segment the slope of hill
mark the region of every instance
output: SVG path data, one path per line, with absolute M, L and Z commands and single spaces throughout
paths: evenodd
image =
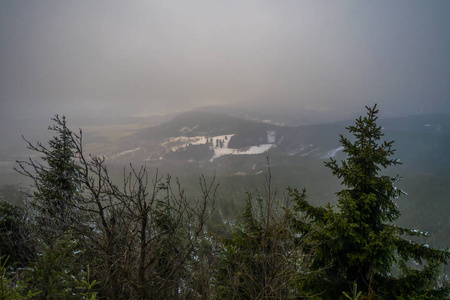
M 223 162 L 234 159 L 230 156 L 243 155 L 276 155 L 283 161 L 303 160 L 320 160 L 340 154 L 339 134 L 346 134 L 346 126 L 353 123 L 352 121 L 324 124 L 287 127 L 237 118 L 230 115 L 215 112 L 193 111 L 182 114 L 167 122 L 140 131 L 119 141 L 103 152 L 110 163 L 117 164 L 125 164 L 132 162 L 136 164 L 173 165 L 190 163 L 204 166 L 210 164 L 216 169 L 218 161 Z M 379 120 L 379 124 L 383 126 L 386 140 L 395 140 L 397 155 L 405 164 L 407 172 L 450 176 L 448 148 L 450 148 L 450 118 L 446 115 L 423 115 Z
M 346 126 L 354 124 L 354 120 L 343 121 L 327 124 L 319 124 L 287 127 L 260 121 L 242 119 L 222 113 L 207 111 L 193 111 L 185 113 L 158 125 L 145 128 L 125 137 L 112 141 L 105 147 L 98 147 L 95 154 L 104 155 L 113 175 L 120 179 L 124 166 L 131 162 L 135 165 L 143 164 L 180 177 L 187 188 L 197 185 L 199 174 L 211 175 L 215 173 L 220 186 L 218 205 L 228 217 L 235 217 L 240 211 L 246 188 L 252 189 L 264 183 L 264 176 L 267 172 L 267 156 L 270 160 L 274 186 L 282 190 L 288 186 L 306 187 L 309 196 L 317 203 L 333 202 L 335 198 L 334 193 L 340 189 L 340 182 L 322 164 L 329 156 L 338 159 L 346 158 L 339 143 L 339 133 L 348 136 Z M 404 164 L 388 171 L 390 175 L 400 174 L 404 179 L 399 183 L 399 187 L 406 190 L 410 196 L 399 199 L 398 204 L 405 216 L 400 219 L 400 224 L 410 227 L 416 227 L 434 232 L 434 245 L 447 245 L 450 238 L 450 207 L 448 200 L 450 193 L 446 188 L 450 183 L 450 115 L 441 115 L 435 114 L 383 119 L 378 120 L 378 124 L 384 128 L 385 140 L 395 140 L 394 147 L 397 151 L 395 157 L 399 158 Z M 24 180 L 10 169 L 1 177 L 9 179 L 3 183 L 15 183 L 10 180 Z M 107 144 L 109 139 L 105 138 L 101 144 Z
M 335 155 L 339 146 L 336 138 L 339 132 L 343 132 L 343 126 L 334 124 L 291 127 L 286 127 L 248 120 L 241 119 L 225 114 L 193 111 L 183 114 L 163 124 L 145 129 L 118 142 L 114 149 L 107 152 L 106 156 L 112 163 L 125 163 L 131 161 L 138 163 L 149 163 L 177 161 L 179 162 L 188 161 L 212 162 L 217 158 L 228 155 L 261 154 L 271 151 L 278 151 L 289 156 L 297 155 L 318 157 L 322 158 Z

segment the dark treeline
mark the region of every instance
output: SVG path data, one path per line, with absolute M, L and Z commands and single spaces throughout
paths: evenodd
M 227 219 L 215 205 L 218 189 L 214 179 L 199 178 L 199 198 L 188 199 L 177 179 L 131 165 L 125 168 L 120 184 L 110 176 L 104 158 L 83 153 L 82 131 L 75 133 L 68 128 L 65 117 L 55 117 L 50 128 L 55 134 L 47 145 L 27 143 L 28 148 L 40 154 L 40 160 L 18 161 L 17 171 L 33 180 L 33 191 L 24 195 L 24 206 L 16 206 L 6 201 L 0 201 L 0 240 L 1 272 L 0 299 L 448 299 L 450 289 L 441 271 L 450 256 L 450 252 L 432 248 L 413 237 L 426 237 L 426 233 L 393 225 L 401 213 L 393 200 L 405 193 L 394 186 L 399 179 L 381 174 L 382 169 L 401 163 L 393 157 L 393 142 L 383 142 L 381 128 L 376 124 L 378 111 L 375 106 L 346 129 L 355 137 L 351 140 L 340 137 L 347 159 L 341 163 L 331 159 L 324 164 L 343 182 L 336 206 L 315 207 L 310 204 L 305 191 L 289 188 L 285 197 L 280 197 L 272 187 L 270 165 L 263 190 L 255 194 L 248 192 L 240 217 L 235 220 Z

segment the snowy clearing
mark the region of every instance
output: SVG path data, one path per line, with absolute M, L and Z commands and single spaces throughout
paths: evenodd
M 218 148 L 214 148 L 214 155 L 211 159 L 211 162 L 212 161 L 217 158 L 226 155 L 242 155 L 261 154 L 266 152 L 272 148 L 276 146 L 272 144 L 263 144 L 263 145 L 247 147 L 247 148 L 240 149 Z
M 140 147 L 133 149 L 120 152 L 114 155 L 112 155 L 106 158 L 110 159 L 114 159 L 124 155 L 133 153 L 134 152 L 141 150 L 141 147 Z

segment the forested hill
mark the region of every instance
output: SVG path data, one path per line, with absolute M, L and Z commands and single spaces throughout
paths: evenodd
M 182 114 L 162 124 L 144 129 L 119 141 L 105 152 L 108 163 L 122 166 L 131 162 L 136 165 L 144 164 L 179 176 L 191 185 L 196 185 L 199 174 L 211 175 L 215 173 L 221 184 L 219 197 L 221 201 L 218 205 L 222 207 L 224 216 L 234 218 L 242 208 L 242 201 L 245 197 L 245 190 L 259 187 L 264 181 L 263 177 L 267 172 L 267 157 L 269 157 L 273 175 L 273 181 L 278 189 L 283 190 L 288 186 L 305 187 L 314 203 L 335 203 L 336 199 L 334 193 L 339 190 L 339 182 L 322 164 L 328 158 L 345 159 L 339 140 L 339 134 L 352 138 L 345 128 L 354 122 L 353 120 L 323 124 L 296 126 L 289 127 L 277 125 L 262 121 L 241 119 L 228 114 L 217 112 L 194 111 Z M 403 163 L 387 172 L 391 175 L 401 175 L 404 179 L 398 184 L 408 193 L 407 197 L 400 198 L 398 204 L 403 211 L 398 223 L 432 232 L 431 243 L 444 248 L 450 240 L 449 205 L 450 192 L 446 187 L 450 185 L 450 115 L 440 114 L 429 114 L 404 117 L 379 119 L 377 123 L 382 127 L 383 138 L 388 141 L 394 140 L 395 156 Z
M 232 156 L 245 154 L 284 155 L 284 160 L 320 160 L 337 155 L 341 150 L 338 142 L 339 134 L 345 132 L 345 127 L 352 121 L 290 127 L 275 125 L 261 121 L 247 120 L 216 112 L 193 111 L 182 114 L 165 123 L 147 128 L 109 145 L 103 151 L 112 163 L 125 164 L 129 162 L 151 165 L 190 163 L 196 165 L 213 164 L 218 161 L 233 160 Z M 395 140 L 397 152 L 401 160 L 405 162 L 406 170 L 413 173 L 425 173 L 446 176 L 450 175 L 448 152 L 450 148 L 450 116 L 434 114 L 384 119 L 379 120 L 387 140 Z
M 187 114 L 153 128 L 146 129 L 126 138 L 121 142 L 139 141 L 142 149 L 153 140 L 162 153 L 156 161 L 190 166 L 181 178 L 167 176 L 137 160 L 118 174 L 106 156 L 93 156 L 83 151 L 83 137 L 71 131 L 65 117 L 55 116 L 50 130 L 54 134 L 48 143 L 27 144 L 41 158 L 17 161 L 16 171 L 34 183 L 32 190 L 25 189 L 25 206 L 11 204 L 8 200 L 21 198 L 16 188 L 10 186 L 0 189 L 0 217 L 1 291 L 4 299 L 287 299 L 339 299 L 364 297 L 370 299 L 447 299 L 450 294 L 444 266 L 450 258 L 450 251 L 441 249 L 448 244 L 448 202 L 438 185 L 448 186 L 448 177 L 420 170 L 420 165 L 409 169 L 405 186 L 395 172 L 402 166 L 395 148 L 404 146 L 389 140 L 394 136 L 419 132 L 432 141 L 447 137 L 446 123 L 426 123 L 419 127 L 415 118 L 386 122 L 388 127 L 378 126 L 376 105 L 367 109 L 367 115 L 345 128 L 336 145 L 326 139 L 342 124 L 285 127 L 237 119 L 224 115 Z M 199 176 L 195 185 L 188 180 L 200 170 L 207 171 L 208 167 L 224 168 L 215 176 Z M 292 186 L 289 178 L 308 186 L 311 182 L 318 190 L 311 192 Z M 416 148 L 437 150 L 432 144 L 408 148 L 411 153 Z M 324 204 L 316 201 L 321 193 L 329 199 Z M 435 159 L 443 163 L 444 155 L 436 151 Z M 284 194 L 279 195 L 277 186 L 285 184 Z M 258 190 L 248 178 L 260 181 Z M 124 150 L 122 156 L 139 152 Z M 335 187 L 333 199 L 328 190 Z M 319 170 L 319 160 L 326 162 Z M 439 184 L 429 184 L 427 177 Z M 400 219 L 403 213 L 411 219 Z M 191 193 L 196 184 L 198 193 Z M 405 187 L 412 196 L 406 197 Z M 433 213 L 433 218 L 422 213 Z M 191 156 L 200 153 L 197 160 Z M 250 183 L 246 189 L 240 185 Z

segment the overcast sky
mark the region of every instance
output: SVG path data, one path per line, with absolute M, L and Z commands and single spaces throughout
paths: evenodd
M 247 101 L 258 103 L 274 102 L 299 108 L 331 110 L 353 109 L 377 102 L 383 107 L 398 111 L 403 109 L 414 112 L 450 111 L 450 1 L 316 1 L 229 1 L 102 1 L 0 0 L 0 118 L 10 118 L 18 116 L 65 114 L 143 114 L 171 110 L 185 110 L 196 106 Z

